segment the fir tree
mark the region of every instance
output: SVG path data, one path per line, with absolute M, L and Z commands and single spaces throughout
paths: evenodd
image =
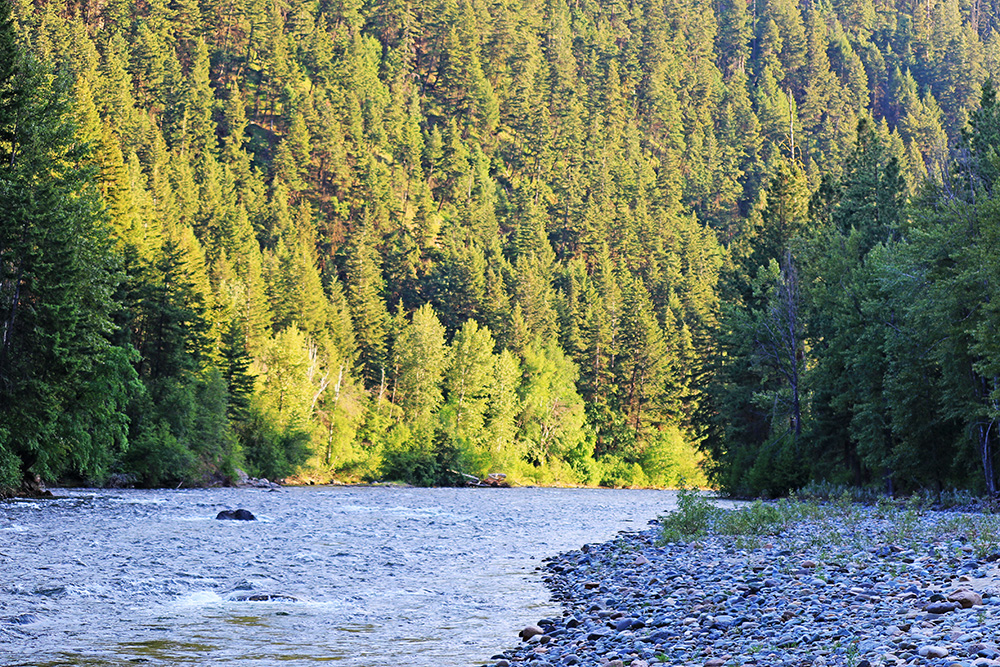
M 99 480 L 109 474 L 114 458 L 127 445 L 124 407 L 135 388 L 129 348 L 112 343 L 112 318 L 120 307 L 113 298 L 121 276 L 108 239 L 108 227 L 94 183 L 90 158 L 77 140 L 69 106 L 70 93 L 66 76 L 52 79 L 39 63 L 23 53 L 17 44 L 9 3 L 0 3 L 0 194 L 7 221 L 0 228 L 0 449 L 0 486 L 10 488 L 34 474 L 50 480 L 67 471 Z

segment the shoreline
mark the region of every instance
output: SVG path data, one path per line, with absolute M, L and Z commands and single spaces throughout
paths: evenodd
M 993 515 L 894 507 L 797 504 L 799 516 L 760 527 L 744 515 L 731 535 L 714 530 L 704 535 L 660 545 L 660 526 L 548 558 L 543 569 L 546 586 L 563 609 L 562 618 L 539 619 L 524 627 L 521 644 L 482 663 L 496 667 L 524 664 L 535 667 L 672 665 L 680 667 L 845 665 L 863 667 L 883 665 L 1000 666 L 1000 521 Z M 728 511 L 731 518 L 748 510 Z

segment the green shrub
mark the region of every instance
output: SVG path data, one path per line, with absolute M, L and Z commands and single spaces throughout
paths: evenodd
M 788 495 L 791 491 L 802 487 L 810 477 L 806 461 L 793 438 L 787 435 L 761 445 L 753 464 L 743 477 L 743 483 L 751 496 L 778 497 Z
M 197 461 L 195 454 L 173 435 L 168 424 L 160 419 L 152 428 L 144 429 L 132 443 L 126 454 L 119 472 L 137 479 L 141 486 L 153 487 L 174 486 L 189 481 L 193 475 Z
M 642 487 L 647 485 L 647 479 L 640 463 L 627 461 L 616 455 L 607 455 L 600 460 L 601 472 L 600 487 L 619 488 Z
M 661 543 L 690 541 L 711 534 L 752 538 L 780 534 L 793 522 L 814 513 L 816 506 L 796 502 L 780 501 L 775 504 L 758 500 L 740 509 L 727 510 L 716 507 L 709 498 L 693 489 L 680 489 L 677 510 L 661 518 Z
M 722 534 L 729 535 L 752 536 L 777 535 L 781 533 L 792 519 L 794 512 L 791 505 L 784 503 L 779 504 L 767 503 L 758 500 L 743 509 L 723 512 L 717 521 L 716 531 Z
M 879 486 L 857 486 L 834 483 L 823 480 L 821 481 L 812 481 L 799 489 L 793 494 L 796 499 L 803 500 L 866 503 L 875 503 L 880 498 L 886 496 Z
M 681 488 L 678 492 L 677 509 L 661 518 L 661 543 L 678 542 L 694 539 L 704 536 L 712 527 L 714 521 L 721 511 L 704 495 L 695 489 Z
M 416 486 L 459 486 L 465 484 L 465 479 L 456 471 L 460 468 L 459 457 L 461 452 L 444 431 L 438 430 L 431 441 L 427 442 L 426 436 L 418 431 L 412 434 L 412 437 L 402 442 L 400 446 L 387 449 L 383 454 L 380 472 L 383 480 L 397 481 Z
M 249 420 L 241 425 L 240 434 L 245 459 L 250 475 L 272 479 L 280 479 L 292 474 L 305 462 L 309 455 L 311 438 L 309 433 L 293 424 L 283 428 L 269 419 L 260 411 L 252 408 Z

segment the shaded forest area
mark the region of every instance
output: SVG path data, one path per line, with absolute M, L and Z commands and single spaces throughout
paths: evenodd
M 1000 112 L 990 81 L 1000 74 L 1000 3 L 965 0 L 795 2 L 791 0 L 312 0 L 100 0 L 76 2 L 0 0 L 0 100 L 0 486 L 16 486 L 22 477 L 147 485 L 202 484 L 233 477 L 237 465 L 257 476 L 444 484 L 501 470 L 519 483 L 657 485 L 705 479 L 736 494 L 780 494 L 814 480 L 911 489 L 957 487 L 994 492 L 1000 392 L 999 298 Z

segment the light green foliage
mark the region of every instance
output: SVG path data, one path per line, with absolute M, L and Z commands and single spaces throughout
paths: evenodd
M 689 488 L 681 488 L 678 492 L 678 509 L 661 518 L 661 542 L 692 541 L 709 534 L 732 536 L 751 540 L 767 536 L 779 535 L 792 523 L 815 513 L 815 507 L 803 503 L 786 501 L 770 502 L 755 501 L 741 508 L 726 510 L 720 509 L 703 492 Z
M 523 365 L 524 380 L 520 392 L 521 415 L 519 419 L 521 426 L 518 437 L 526 446 L 525 459 L 538 468 L 556 458 L 582 463 L 592 455 L 588 446 L 583 403 L 575 388 L 577 368 L 556 344 L 550 343 L 546 345 L 534 345 L 526 350 Z
M 151 485 L 230 466 L 243 452 L 254 470 L 325 478 L 388 474 L 444 484 L 447 466 L 536 482 L 659 485 L 698 474 L 699 447 L 714 483 L 733 493 L 783 493 L 812 478 L 864 485 L 995 488 L 997 367 L 996 104 L 986 74 L 1000 72 L 995 7 L 965 12 L 954 2 L 876 7 L 870 0 L 723 2 L 486 3 L 464 0 L 426 5 L 393 2 L 287 3 L 257 0 L 222 7 L 191 0 L 76 4 L 1 1 L 18 15 L 0 26 L 0 194 L 14 224 L 0 228 L 0 327 L 39 316 L 38 346 L 16 371 L 5 361 L 3 391 L 31 399 L 4 403 L 2 458 L 54 476 L 74 469 L 99 478 L 113 467 Z M 38 272 L 19 272 L 26 249 L 39 250 Z M 56 438 L 47 427 L 71 405 Z
M 875 513 L 870 505 L 854 502 L 849 491 L 835 502 L 791 500 L 772 502 L 757 501 L 732 509 L 722 509 L 713 504 L 710 498 L 695 490 L 682 488 L 678 496 L 678 509 L 662 517 L 660 543 L 695 541 L 709 537 L 725 540 L 737 549 L 752 548 L 762 539 L 787 533 L 805 541 L 831 567 L 844 565 L 843 560 L 824 555 L 824 549 L 830 545 L 846 545 L 855 550 L 870 550 L 877 546 L 893 545 L 902 548 L 918 548 L 936 540 L 960 540 L 971 545 L 980 557 L 995 553 L 1000 532 L 1000 519 L 994 514 L 976 512 L 945 515 L 940 520 L 924 521 L 921 515 L 928 510 L 925 497 L 915 495 L 904 501 L 892 501 L 882 497 Z M 896 564 L 886 564 L 892 577 L 900 574 Z M 823 578 L 822 568 L 815 573 Z M 804 523 L 807 533 L 801 532 Z
M 522 459 L 520 444 L 517 438 L 518 425 L 517 420 L 521 412 L 521 400 L 517 392 L 521 378 L 520 362 L 509 350 L 504 350 L 495 357 L 491 374 L 485 421 L 484 445 L 491 450 L 491 458 L 499 470 L 508 470 Z
M 708 483 L 700 464 L 702 460 L 694 445 L 686 440 L 683 432 L 679 427 L 673 426 L 662 429 L 642 454 L 641 465 L 648 485 L 673 488 L 685 482 L 702 487 Z
M 773 535 L 779 535 L 788 523 L 795 518 L 795 506 L 788 503 L 766 503 L 758 500 L 745 507 L 737 510 L 724 513 L 717 523 L 717 529 L 720 534 L 754 537 Z
M 450 346 L 448 368 L 443 379 L 447 397 L 441 411 L 442 426 L 451 439 L 459 444 L 467 458 L 479 461 L 478 464 L 462 466 L 474 474 L 485 476 L 490 456 L 491 443 L 485 425 L 496 358 L 493 353 L 495 343 L 489 330 L 478 326 L 474 320 L 468 320 L 455 335 Z
M 300 427 L 309 424 L 313 403 L 315 370 L 309 367 L 316 361 L 310 350 L 316 344 L 307 339 L 305 334 L 294 325 L 277 333 L 266 345 L 257 367 L 259 404 L 265 413 L 279 428 Z
M 393 365 L 395 369 L 394 387 L 395 401 L 402 408 L 406 421 L 417 429 L 434 429 L 432 420 L 443 402 L 442 384 L 449 359 L 449 350 L 445 345 L 444 328 L 437 318 L 432 307 L 428 304 L 416 310 L 397 335 L 394 344 Z

